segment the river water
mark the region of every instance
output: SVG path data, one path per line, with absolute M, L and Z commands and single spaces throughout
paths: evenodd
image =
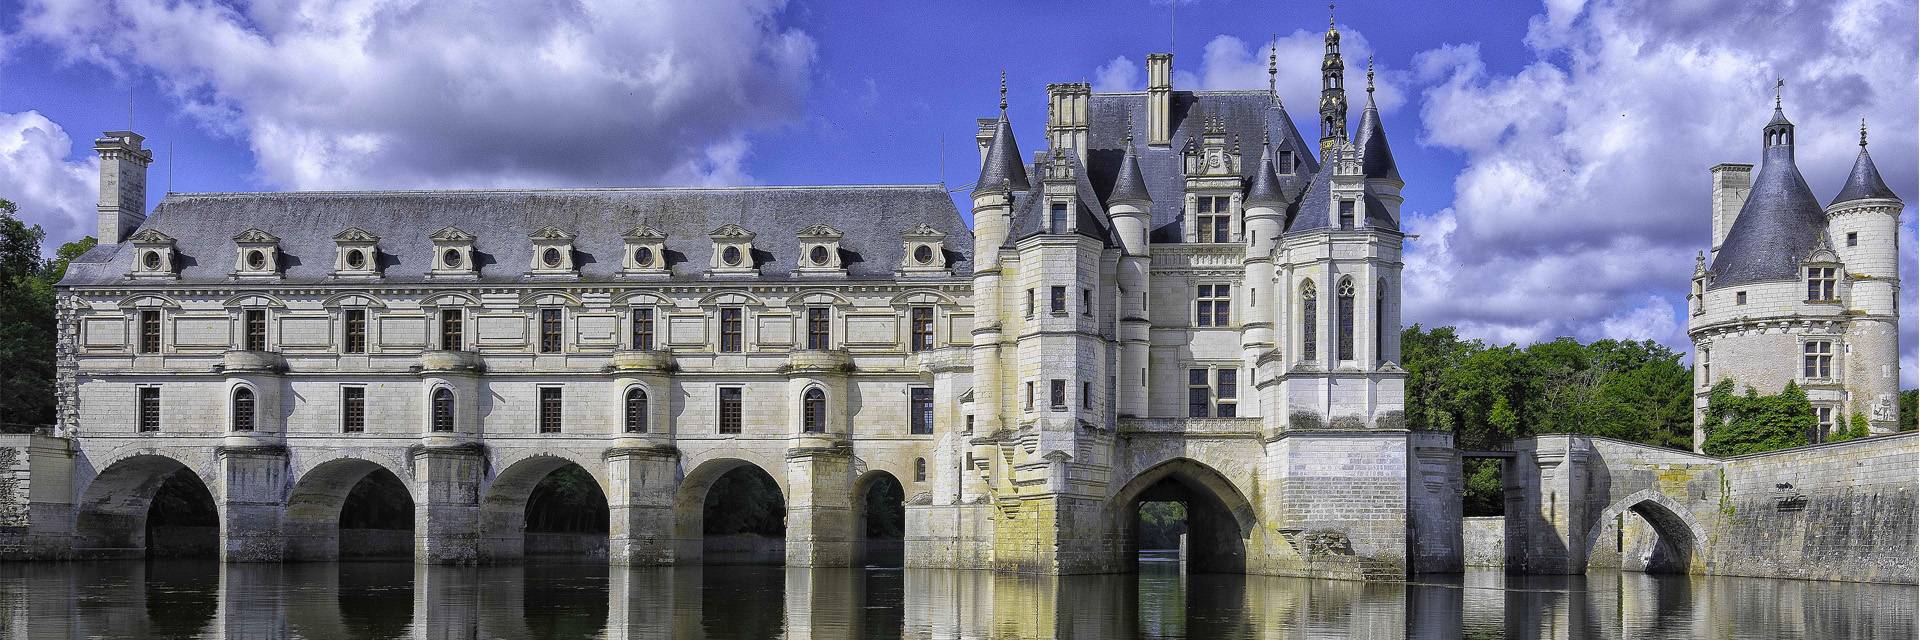
M 1047 578 L 976 571 L 751 567 L 610 568 L 602 565 L 536 563 L 517 567 L 428 567 L 401 562 L 231 565 L 200 561 L 0 564 L 0 639 L 209 637 L 254 639 L 473 638 L 1378 638 L 1530 639 L 1535 638 L 1915 638 L 1917 588 L 1908 586 L 1612 573 L 1578 577 L 1509 577 L 1490 570 L 1386 584 L 1255 576 L 1183 575 L 1174 563 L 1144 563 L 1140 574 Z

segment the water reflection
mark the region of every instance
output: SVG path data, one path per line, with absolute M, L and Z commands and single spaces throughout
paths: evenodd
M 1918 588 L 1901 586 L 1613 573 L 1571 577 L 1509 576 L 1493 573 L 1421 577 L 1406 584 L 1376 584 L 1258 576 L 1184 575 L 1174 563 L 1148 563 L 1138 575 L 1038 577 L 972 571 L 817 569 L 744 566 L 644 568 L 541 564 L 519 567 L 444 567 L 391 563 L 255 565 L 138 561 L 121 563 L 0 564 L 0 639 L 29 638 L 710 638 L 1308 638 L 1537 639 L 1742 637 L 1913 638 Z

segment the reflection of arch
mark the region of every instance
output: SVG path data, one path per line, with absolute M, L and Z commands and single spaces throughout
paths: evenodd
M 1603 510 L 1584 538 L 1585 557 L 1590 558 L 1604 533 L 1612 526 L 1618 517 L 1629 511 L 1648 521 L 1659 538 L 1657 545 L 1673 555 L 1664 558 L 1656 557 L 1647 569 L 1655 571 L 1687 572 L 1691 568 L 1697 545 L 1706 540 L 1705 530 L 1688 513 L 1684 506 L 1657 490 L 1649 488 L 1629 495 Z
M 536 486 L 550 474 L 569 465 L 579 466 L 593 477 L 603 497 L 608 495 L 608 485 L 603 474 L 596 471 L 595 466 L 547 453 L 537 453 L 507 464 L 490 482 L 481 501 L 480 518 L 481 554 L 484 559 L 495 561 L 517 561 L 524 556 L 526 506 Z
M 151 453 L 136 453 L 108 464 L 84 489 L 77 505 L 73 544 L 76 551 L 91 557 L 120 556 L 138 556 L 146 546 L 146 525 L 152 500 L 170 476 L 184 469 L 195 475 L 208 490 L 207 501 L 219 505 L 205 476 L 172 457 Z
M 676 491 L 674 506 L 675 520 L 674 537 L 677 542 L 676 559 L 682 563 L 698 563 L 705 555 L 705 506 L 709 493 L 716 481 L 732 472 L 749 467 L 771 478 L 781 497 L 783 510 L 790 499 L 783 478 L 770 472 L 767 465 L 743 459 L 722 457 L 707 460 L 692 467 L 682 479 Z
M 1146 469 L 1122 486 L 1108 502 L 1108 515 L 1113 529 L 1118 530 L 1126 542 L 1123 548 L 1128 555 L 1125 565 L 1129 566 L 1137 551 L 1135 523 L 1140 503 L 1150 501 L 1179 501 L 1187 505 L 1189 563 L 1199 572 L 1244 572 L 1247 541 L 1258 524 L 1255 509 L 1234 484 L 1212 467 L 1190 458 L 1175 458 Z
M 334 560 L 340 557 L 339 540 L 342 511 L 353 488 L 373 473 L 384 470 L 395 478 L 406 492 L 410 504 L 418 501 L 417 489 L 407 480 L 410 476 L 404 471 L 379 462 L 353 457 L 340 457 L 314 465 L 299 477 L 288 496 L 283 531 L 287 541 L 287 552 L 290 560 Z

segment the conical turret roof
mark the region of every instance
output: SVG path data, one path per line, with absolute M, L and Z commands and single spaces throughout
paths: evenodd
M 1258 166 L 1253 176 L 1245 201 L 1246 207 L 1264 206 L 1282 210 L 1286 206 L 1287 198 L 1277 178 L 1273 153 L 1270 145 L 1263 145 L 1263 152 Z
M 1395 180 L 1401 179 L 1370 90 L 1368 100 L 1357 135 L 1358 146 L 1361 154 L 1362 174 L 1368 178 L 1387 178 Z
M 1126 146 L 1114 184 L 1107 198 L 1108 202 L 1136 201 L 1141 202 L 1151 202 L 1151 197 L 1146 186 L 1146 180 L 1139 164 L 1135 147 L 1129 134 L 1126 142 Z
M 1746 201 L 1713 260 L 1710 285 L 1715 288 L 1772 280 L 1790 280 L 1798 277 L 1800 264 L 1823 238 L 1826 215 L 1794 163 L 1791 137 L 1770 137 L 1763 153 L 1762 165 Z M 1774 120 L 1768 124 L 1770 130 L 1786 120 L 1777 107 Z
M 1898 196 L 1885 184 L 1871 158 L 1866 146 L 1865 127 L 1864 122 L 1862 126 L 1860 149 L 1851 171 L 1838 195 L 1831 201 L 1830 205 L 1853 200 L 1882 198 L 1898 200 Z
M 1000 188 L 1004 186 L 1016 191 L 1029 190 L 1030 184 L 1025 167 L 1008 119 L 1003 111 L 998 121 L 974 191 L 976 193 Z

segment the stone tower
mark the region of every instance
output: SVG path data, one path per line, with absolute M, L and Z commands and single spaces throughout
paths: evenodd
M 152 160 L 152 154 L 143 148 L 143 135 L 130 131 L 108 131 L 95 141 L 94 148 L 100 159 L 100 193 L 97 207 L 98 219 L 97 239 L 102 244 L 114 244 L 126 239 L 145 219 L 146 185 L 146 171 Z

